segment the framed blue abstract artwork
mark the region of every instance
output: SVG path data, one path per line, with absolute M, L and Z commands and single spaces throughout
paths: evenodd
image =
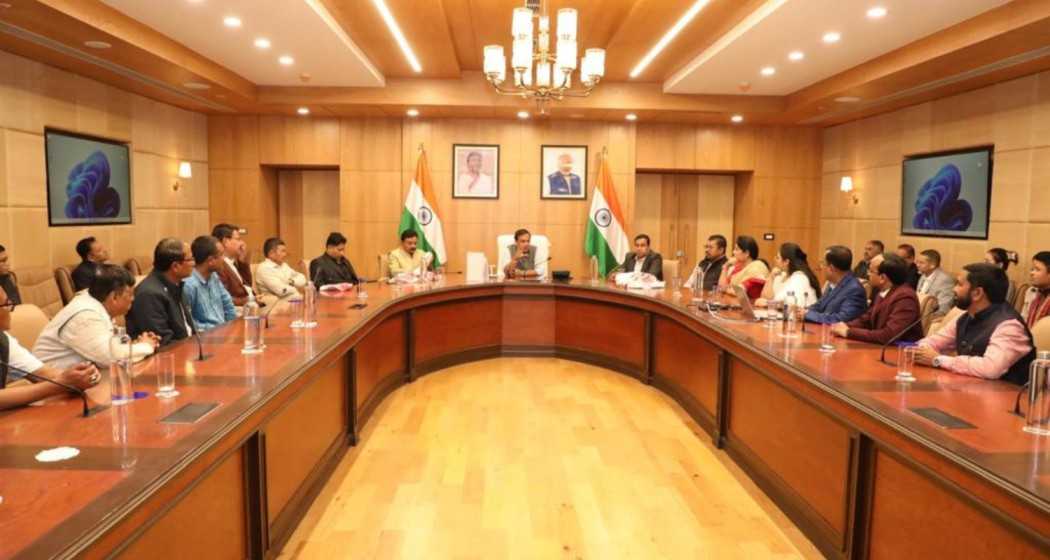
M 908 156 L 903 160 L 902 178 L 901 235 L 981 239 L 988 239 L 993 158 L 994 146 L 983 146 L 950 151 Z
M 53 129 L 45 129 L 45 140 L 49 225 L 54 226 L 77 226 L 107 224 L 128 224 L 132 222 L 132 209 L 129 147 L 126 143 Z

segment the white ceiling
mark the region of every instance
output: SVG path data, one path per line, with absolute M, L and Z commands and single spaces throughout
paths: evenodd
M 258 85 L 295 86 L 299 85 L 368 87 L 383 86 L 385 82 L 383 76 L 327 13 L 317 0 L 102 0 L 107 4 L 149 26 Z M 224 26 L 223 18 L 234 15 L 242 20 L 242 27 L 234 29 Z M 272 46 L 267 50 L 258 49 L 253 44 L 257 37 L 270 39 Z M 283 66 L 278 63 L 278 57 L 287 54 L 296 59 L 293 66 Z M 302 73 L 310 74 L 311 78 L 306 84 L 299 78 Z
M 736 36 L 732 32 L 688 64 L 664 83 L 664 92 L 683 94 L 723 94 L 786 95 L 998 6 L 1005 4 L 1010 0 L 771 0 L 767 3 L 769 14 L 746 29 L 747 25 L 738 26 Z M 889 13 L 880 19 L 869 19 L 865 13 L 873 6 L 884 6 Z M 822 37 L 828 31 L 841 32 L 841 40 L 833 45 L 823 44 Z M 788 53 L 795 50 L 803 51 L 806 58 L 797 62 L 789 61 Z M 761 76 L 760 69 L 772 65 L 777 72 L 771 77 Z M 739 84 L 746 81 L 752 85 L 748 91 L 742 91 Z

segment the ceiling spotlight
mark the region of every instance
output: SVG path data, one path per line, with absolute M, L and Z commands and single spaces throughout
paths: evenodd
M 305 107 L 300 107 L 297 109 L 297 113 L 304 116 L 310 114 L 310 112 L 309 108 Z
M 522 110 L 517 113 L 517 117 L 520 119 L 528 119 L 530 115 L 527 111 Z
M 790 52 L 788 56 L 789 60 L 794 61 L 799 61 L 805 58 L 805 54 L 801 51 L 796 50 L 791 52 Z
M 776 72 L 775 68 L 770 66 L 765 66 L 767 67 L 763 67 L 760 71 L 761 75 L 766 76 L 771 76 L 775 74 Z
M 743 122 L 744 119 L 742 115 L 736 114 L 731 117 L 731 121 L 734 123 L 739 123 Z
M 887 13 L 887 8 L 880 6 L 876 6 L 869 9 L 866 14 L 869 19 L 878 19 L 884 17 Z
M 239 17 L 232 16 L 228 16 L 223 19 L 223 23 L 226 27 L 233 28 L 239 28 L 242 26 L 242 22 Z
M 411 108 L 406 111 L 407 116 L 412 117 L 418 117 L 420 113 L 418 109 L 412 108 Z
M 0 2 L 0 9 L 8 9 L 12 7 L 13 6 L 9 3 L 5 2 Z
M 268 49 L 272 46 L 270 40 L 266 38 L 261 37 L 254 40 L 254 46 L 260 49 Z
M 295 61 L 294 58 L 288 55 L 283 55 L 279 57 L 278 61 L 281 65 L 288 66 L 293 65 Z
M 103 41 L 91 40 L 84 42 L 84 46 L 94 49 L 108 49 L 112 47 L 110 43 Z
M 625 115 L 625 119 L 629 121 L 636 121 L 638 117 L 637 116 L 637 115 L 633 113 L 629 113 Z
M 842 97 L 837 97 L 833 100 L 840 103 L 853 103 L 857 102 L 861 100 L 861 98 L 856 96 L 840 96 Z
M 187 82 L 182 85 L 188 89 L 195 90 L 205 90 L 210 89 L 211 86 L 209 84 L 200 82 L 196 82 L 190 81 L 192 82 Z
M 824 43 L 830 44 L 837 43 L 841 38 L 841 33 L 833 31 L 832 32 L 828 32 L 823 35 L 822 39 Z

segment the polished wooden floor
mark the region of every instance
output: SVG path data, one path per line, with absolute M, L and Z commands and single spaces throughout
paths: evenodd
M 457 366 L 427 376 L 394 392 L 380 407 L 364 433 L 363 443 L 346 455 L 279 558 L 362 558 L 444 559 L 551 558 L 587 559 L 652 558 L 820 558 L 819 552 L 667 396 L 628 377 L 596 367 L 555 359 L 504 358 Z

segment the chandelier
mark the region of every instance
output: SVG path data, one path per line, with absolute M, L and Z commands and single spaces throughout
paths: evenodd
M 553 100 L 559 101 L 567 97 L 587 97 L 604 76 L 605 50 L 598 48 L 587 49 L 580 63 L 579 76 L 582 87 L 572 88 L 572 76 L 577 68 L 577 11 L 569 7 L 557 11 L 557 29 L 555 49 L 550 49 L 550 17 L 528 7 L 520 7 L 513 10 L 512 27 L 513 39 L 511 61 L 512 84 L 506 84 L 506 61 L 503 45 L 489 45 L 484 47 L 484 72 L 487 79 L 499 94 L 517 96 L 526 99 L 534 99 L 541 114 L 547 114 L 547 104 Z

